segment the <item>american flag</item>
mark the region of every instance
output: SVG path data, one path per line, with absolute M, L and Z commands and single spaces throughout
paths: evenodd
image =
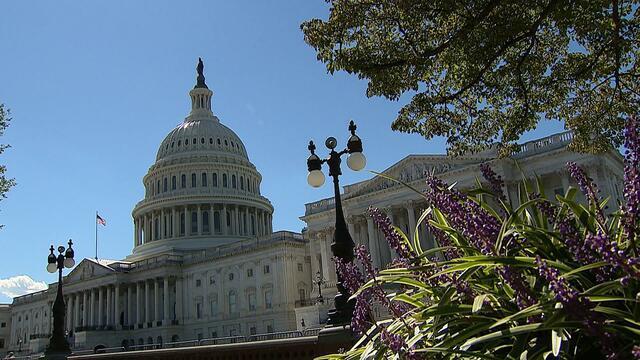
M 102 225 L 105 226 L 106 226 L 106 221 L 101 217 L 97 214 L 96 215 L 96 219 L 97 223 Z

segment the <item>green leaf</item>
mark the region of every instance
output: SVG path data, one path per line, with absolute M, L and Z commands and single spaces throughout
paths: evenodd
M 552 330 L 551 331 L 551 351 L 554 357 L 558 357 L 558 356 L 560 352 L 562 341 L 559 330 L 554 329 Z
M 472 308 L 472 313 L 476 313 L 481 310 L 482 307 L 487 296 L 486 294 L 475 296 Z

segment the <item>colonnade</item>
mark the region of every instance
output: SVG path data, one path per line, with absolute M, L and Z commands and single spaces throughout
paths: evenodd
M 134 241 L 136 246 L 152 241 L 164 239 L 171 239 L 188 236 L 196 236 L 217 235 L 224 236 L 228 235 L 235 236 L 262 236 L 272 233 L 272 216 L 271 212 L 255 207 L 233 204 L 215 203 L 171 207 L 158 209 L 135 217 L 134 222 Z
M 66 303 L 66 330 L 74 329 L 77 331 L 81 329 L 88 330 L 132 328 L 144 328 L 170 325 L 182 317 L 182 279 L 178 277 L 161 277 L 114 285 L 110 284 L 68 293 L 65 297 Z

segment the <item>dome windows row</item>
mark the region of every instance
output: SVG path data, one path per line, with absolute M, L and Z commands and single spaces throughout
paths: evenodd
M 171 143 L 167 142 L 165 145 L 165 152 L 175 150 L 181 148 L 193 147 L 198 146 L 198 141 L 201 148 L 203 146 L 207 147 L 220 148 L 224 147 L 233 151 L 236 151 L 242 154 L 245 153 L 244 149 L 239 142 L 235 141 L 225 138 L 217 138 L 209 137 L 208 140 L 204 137 L 200 137 L 199 142 L 197 137 L 187 138 L 175 140 L 171 141 Z
M 231 174 L 225 173 L 219 174 L 215 172 L 210 174 L 206 172 L 197 173 L 193 172 L 188 178 L 187 174 L 174 175 L 155 180 L 155 184 L 152 182 L 147 184 L 147 196 L 154 196 L 171 191 L 189 188 L 206 188 L 210 186 L 217 188 L 227 188 L 245 191 L 249 193 L 259 194 L 258 180 L 252 177 L 239 174 Z

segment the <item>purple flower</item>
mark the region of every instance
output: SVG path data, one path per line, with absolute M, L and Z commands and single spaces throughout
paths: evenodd
M 418 354 L 414 353 L 411 349 L 409 349 L 403 337 L 397 334 L 388 332 L 387 329 L 382 329 L 380 336 L 381 342 L 395 354 L 402 354 L 401 359 L 408 359 L 412 360 L 421 358 Z
M 596 184 L 594 183 L 592 179 L 587 176 L 585 171 L 574 162 L 568 162 L 567 165 L 568 170 L 571 176 L 578 184 L 582 192 L 587 198 L 589 202 L 593 207 L 597 209 L 597 214 L 596 212 L 597 219 L 600 223 L 604 223 L 605 220 L 604 215 L 599 207 L 599 198 L 597 194 L 599 191 Z
M 480 168 L 483 178 L 489 183 L 489 187 L 492 192 L 501 199 L 505 201 L 506 197 L 503 192 L 504 182 L 501 176 L 496 174 L 487 163 L 480 164 Z
M 514 270 L 514 268 L 509 266 L 506 266 L 498 268 L 498 272 L 500 275 L 511 288 L 513 289 L 516 296 L 516 303 L 519 309 L 523 309 L 529 307 L 537 302 L 531 294 L 529 285 L 526 281 L 523 275 L 518 271 Z
M 638 129 L 640 126 L 639 118 L 634 116 L 628 119 L 625 129 L 625 161 L 624 176 L 625 184 L 624 191 L 625 203 L 622 209 L 622 223 L 625 236 L 629 239 L 633 247 L 635 253 L 636 239 L 638 236 L 638 222 L 640 219 L 640 134 Z
M 640 258 L 628 256 L 624 251 L 620 249 L 615 241 L 610 241 L 609 236 L 600 231 L 596 235 L 588 233 L 585 238 L 585 243 L 589 245 L 593 251 L 600 255 L 602 259 L 608 263 L 614 268 L 623 270 L 626 275 L 622 281 L 628 281 L 628 277 L 632 276 L 640 280 L 640 272 L 633 266 L 640 264 Z
M 343 278 L 343 284 L 350 294 L 354 294 L 364 283 L 364 278 L 357 266 L 354 262 L 344 262 L 340 259 L 334 256 L 334 261 L 336 265 L 336 270 L 339 275 L 342 280 Z
M 632 352 L 632 356 L 637 360 L 640 359 L 640 346 L 636 345 L 633 348 Z
M 393 226 L 390 219 L 383 212 L 376 208 L 369 207 L 368 211 L 374 222 L 378 228 L 384 235 L 390 246 L 398 255 L 402 259 L 408 260 L 414 257 L 415 255 L 404 241 L 399 233 Z
M 372 324 L 371 319 L 371 297 L 367 290 L 356 297 L 356 301 L 352 318 L 351 323 L 351 328 L 353 332 L 359 335 L 362 334 L 369 329 Z

